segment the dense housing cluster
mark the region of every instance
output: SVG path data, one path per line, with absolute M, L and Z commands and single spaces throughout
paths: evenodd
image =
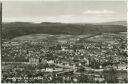
M 2 46 L 2 81 L 5 82 L 27 82 L 32 83 L 36 82 L 53 83 L 53 82 L 58 83 L 88 83 L 103 82 L 101 83 L 108 82 L 128 82 L 127 77 L 127 57 L 128 59 L 127 52 L 127 41 L 125 34 L 123 33 L 116 34 L 112 33 L 103 33 L 105 34 L 98 35 L 91 37 L 87 38 L 83 35 L 79 35 L 65 39 L 67 38 L 63 39 L 61 37 L 55 38 L 53 34 L 52 38 L 47 37 L 47 39 L 37 40 L 19 40 L 3 41 Z

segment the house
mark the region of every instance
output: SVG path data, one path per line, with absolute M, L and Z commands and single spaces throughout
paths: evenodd
M 49 64 L 54 64 L 54 60 L 50 60 L 46 62 Z
M 30 58 L 29 59 L 29 64 L 34 64 L 35 65 L 39 64 L 39 59 L 32 57 Z
M 104 81 L 105 79 L 101 77 L 97 76 L 93 78 L 95 79 L 93 80 L 100 82 Z
M 67 43 L 67 40 L 58 40 L 58 42 L 63 44 Z
M 17 42 L 11 42 L 11 45 L 19 45 L 19 43 Z
M 3 41 L 2 46 L 10 46 L 10 43 L 8 42 L 4 42 Z

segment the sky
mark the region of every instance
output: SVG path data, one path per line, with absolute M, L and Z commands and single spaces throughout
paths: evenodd
M 51 0 L 44 0 L 42 1 L 7 1 L 3 2 L 3 8 L 2 17 L 3 17 L 2 21 L 5 22 L 33 22 L 37 23 L 44 22 L 54 22 L 71 23 L 92 23 L 103 22 L 120 21 L 126 21 L 127 17 L 127 3 L 124 1 L 86 1 L 82 0 L 78 1 L 71 1 L 63 0 L 65 1 Z

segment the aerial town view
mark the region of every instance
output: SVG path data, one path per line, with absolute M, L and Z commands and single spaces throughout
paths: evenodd
M 1 77 L 2 83 L 128 83 L 128 64 L 127 41 L 127 23 L 124 18 L 126 18 L 126 11 L 121 10 L 124 9 L 126 4 L 122 1 L 113 2 L 109 1 L 104 2 L 100 1 L 96 2 L 85 2 L 81 1 L 76 3 L 77 2 L 71 2 L 67 3 L 66 1 L 62 2 L 46 2 L 41 3 L 37 2 L 3 2 L 3 17 L 4 17 L 2 25 L 2 35 L 1 58 L 1 68 L 2 72 Z M 67 14 L 68 12 L 76 15 L 57 15 L 60 14 Z M 35 16 L 40 16 L 35 19 L 29 18 Z M 54 10 L 54 11 L 47 10 L 48 8 Z M 84 10 L 84 13 L 82 14 L 79 13 Z M 86 20 L 82 20 L 83 17 Z M 37 24 L 36 21 L 40 21 Z M 52 8 L 48 6 L 54 7 Z M 39 8 L 39 10 L 35 10 Z M 79 9 L 81 10 L 74 10 Z M 9 12 L 6 11 L 13 11 Z

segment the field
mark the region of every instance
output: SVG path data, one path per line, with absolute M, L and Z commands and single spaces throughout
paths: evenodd
M 60 34 L 62 35 L 57 35 L 43 34 L 33 34 L 29 35 L 26 35 L 17 37 L 12 39 L 13 40 L 29 40 L 33 41 L 36 40 L 34 41 L 39 40 L 47 40 L 48 38 L 48 40 L 52 38 L 54 40 L 66 40 L 78 38 L 85 38 L 91 36 L 89 34 L 87 35 L 66 35 Z

